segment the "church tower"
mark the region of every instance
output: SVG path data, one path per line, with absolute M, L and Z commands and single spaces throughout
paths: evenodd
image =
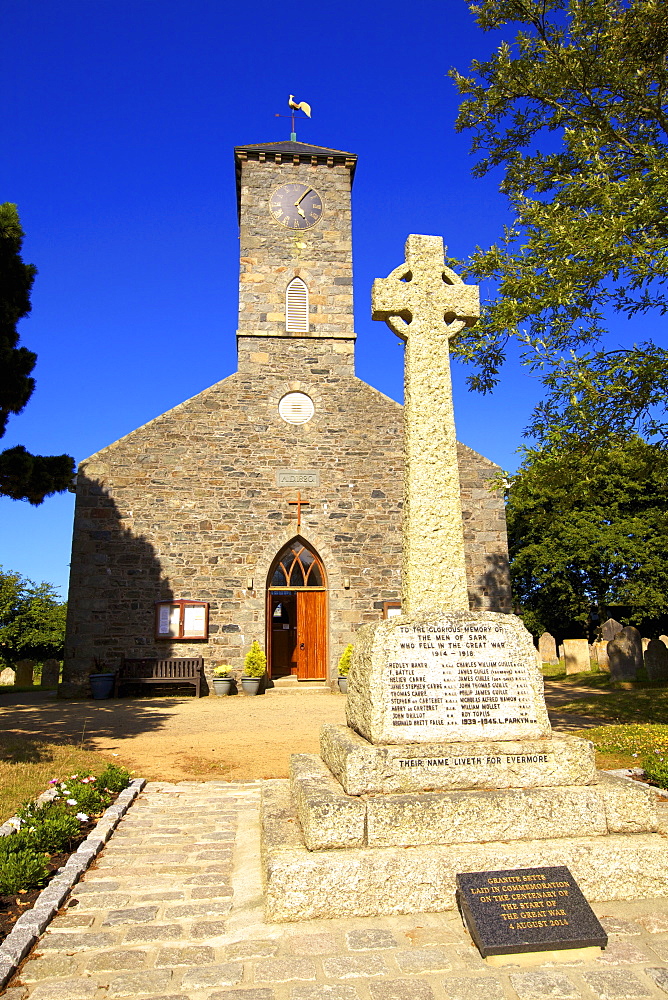
M 352 270 L 351 191 L 357 158 L 354 154 L 293 141 L 240 146 L 235 149 L 240 240 L 239 327 L 237 332 L 239 371 L 256 372 L 259 359 L 266 355 L 266 364 L 273 364 L 276 357 L 288 353 L 298 368 L 307 356 L 311 364 L 314 357 L 335 355 L 338 369 L 347 366 L 349 375 L 354 371 L 354 340 Z

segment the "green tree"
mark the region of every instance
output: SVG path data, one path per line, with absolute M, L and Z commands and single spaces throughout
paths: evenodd
M 501 190 L 508 198 L 513 219 L 500 241 L 488 249 L 477 248 L 468 262 L 452 262 L 475 280 L 491 279 L 497 289 L 474 330 L 463 335 L 456 350 L 478 368 L 469 380 L 471 387 L 487 392 L 496 384 L 510 336 L 519 339 L 522 360 L 541 376 L 547 392 L 527 431 L 540 442 L 567 443 L 575 437 L 597 440 L 641 433 L 665 444 L 668 432 L 664 403 L 668 392 L 668 352 L 649 340 L 626 348 L 608 349 L 602 340 L 611 309 L 628 317 L 644 313 L 663 316 L 668 310 L 668 4 L 663 0 L 467 0 L 480 28 L 510 34 L 488 61 L 473 62 L 470 75 L 450 71 L 463 98 L 455 128 L 473 132 L 472 151 L 480 156 L 473 172 L 479 177 L 498 167 L 502 172 Z
M 24 658 L 43 660 L 49 658 L 62 659 L 65 634 L 66 603 L 60 601 L 55 588 L 47 582 L 37 584 L 14 572 L 0 569 L 0 658 L 10 665 Z
M 513 591 L 528 629 L 537 635 L 545 629 L 558 634 L 579 626 L 584 635 L 591 608 L 613 604 L 630 605 L 638 620 L 658 617 L 668 611 L 668 453 L 637 438 L 594 453 L 529 451 L 508 492 L 507 512 Z
M 4 435 L 9 415 L 21 413 L 31 396 L 36 383 L 31 375 L 37 356 L 25 347 L 18 347 L 17 322 L 31 311 L 30 294 L 36 273 L 36 268 L 23 262 L 20 253 L 24 236 L 15 204 L 0 204 L 0 438 Z M 68 455 L 52 456 L 32 455 L 21 445 L 0 452 L 0 494 L 19 500 L 24 499 L 38 506 L 47 495 L 64 491 L 71 485 L 74 469 L 73 459 Z

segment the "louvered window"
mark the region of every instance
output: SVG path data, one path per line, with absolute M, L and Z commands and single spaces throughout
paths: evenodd
M 294 277 L 287 287 L 286 294 L 286 332 L 308 332 L 309 326 L 309 313 L 308 290 L 306 285 L 300 277 Z

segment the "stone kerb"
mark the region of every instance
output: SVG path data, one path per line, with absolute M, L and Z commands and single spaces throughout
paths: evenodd
M 400 744 L 488 740 L 521 740 L 550 736 L 551 730 L 544 701 L 542 675 L 537 666 L 532 638 L 517 617 L 503 614 L 460 611 L 437 611 L 410 618 L 402 616 L 363 626 L 358 633 L 349 679 L 347 707 L 347 725 L 373 744 Z

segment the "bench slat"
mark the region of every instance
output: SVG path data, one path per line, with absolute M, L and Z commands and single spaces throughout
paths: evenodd
M 196 696 L 201 697 L 201 682 L 204 664 L 203 657 L 189 658 L 167 658 L 163 659 L 143 658 L 123 659 L 116 676 L 114 693 L 116 697 L 121 683 L 171 683 L 192 683 L 196 689 Z

